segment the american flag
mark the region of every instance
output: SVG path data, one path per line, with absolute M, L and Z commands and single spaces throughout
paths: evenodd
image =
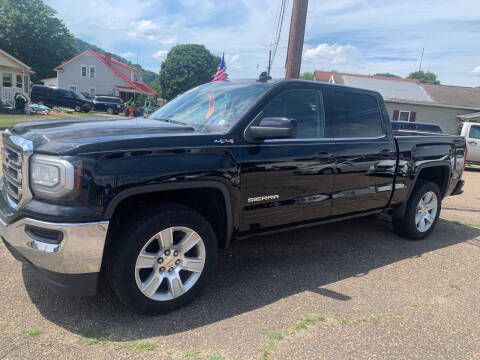
M 225 74 L 226 68 L 224 59 L 224 55 L 222 52 L 222 57 L 217 71 L 212 81 L 222 81 L 226 80 L 226 76 Z

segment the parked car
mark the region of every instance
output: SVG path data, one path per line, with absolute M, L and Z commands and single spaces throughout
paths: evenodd
M 31 93 L 31 101 L 40 104 L 45 105 L 50 107 L 59 106 L 70 108 L 78 112 L 82 111 L 85 112 L 89 112 L 93 106 L 93 102 L 90 100 L 85 98 L 81 93 L 68 89 L 57 88 L 41 85 L 33 85 Z
M 395 130 L 404 130 L 420 132 L 422 132 L 443 133 L 443 132 L 442 128 L 438 125 L 434 124 L 422 123 L 415 122 L 399 121 L 392 121 L 392 129 Z
M 93 100 L 94 111 L 104 111 L 111 115 L 112 114 L 118 115 L 121 112 L 123 112 L 123 103 L 121 99 L 117 97 L 101 96 L 96 96 Z
M 133 310 L 145 313 L 159 313 L 177 308 L 196 298 L 214 272 L 218 248 L 226 248 L 234 240 L 383 212 L 392 216 L 393 230 L 402 236 L 415 240 L 426 238 L 434 229 L 439 217 L 443 197 L 462 193 L 462 175 L 465 158 L 465 140 L 462 136 L 433 135 L 395 136 L 381 95 L 377 92 L 318 82 L 296 80 L 211 82 L 191 90 L 171 101 L 147 118 L 40 122 L 18 123 L 3 133 L 4 182 L 0 188 L 0 234 L 6 246 L 16 258 L 34 266 L 47 286 L 63 295 L 94 295 L 99 277 L 104 275 L 120 300 Z M 317 166 L 323 165 L 330 171 L 323 171 Z
M 478 123 L 464 122 L 457 130 L 458 135 L 464 136 L 466 138 L 467 150 L 468 151 L 466 159 L 468 163 L 473 164 L 480 165 L 480 124 Z

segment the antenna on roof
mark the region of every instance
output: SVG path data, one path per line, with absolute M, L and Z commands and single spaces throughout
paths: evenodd
M 419 67 L 418 71 L 420 72 L 421 70 L 423 59 L 424 51 L 427 43 L 428 37 L 425 39 L 425 43 L 422 49 L 421 56 L 420 60 Z

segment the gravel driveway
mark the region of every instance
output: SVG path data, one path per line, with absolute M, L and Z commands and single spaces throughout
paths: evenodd
M 105 285 L 97 297 L 80 299 L 61 298 L 51 293 L 38 282 L 30 269 L 14 260 L 4 247 L 0 244 L 0 270 L 3 280 L 0 285 L 0 359 L 241 359 L 467 359 L 480 359 L 480 228 L 442 221 L 429 239 L 419 242 L 407 241 L 393 234 L 387 218 L 369 217 L 235 243 L 231 249 L 221 256 L 214 280 L 200 298 L 185 308 L 162 316 L 148 317 L 131 313 L 116 300 Z M 480 172 L 472 170 L 465 173 L 466 185 L 464 194 L 445 200 L 442 218 L 480 225 Z

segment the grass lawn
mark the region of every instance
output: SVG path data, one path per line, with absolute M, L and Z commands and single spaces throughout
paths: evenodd
M 0 126 L 3 127 L 10 126 L 18 122 L 27 121 L 37 120 L 58 119 L 70 119 L 90 117 L 110 117 L 116 115 L 109 115 L 105 113 L 95 112 L 84 113 L 82 112 L 75 112 L 70 114 L 65 112 L 53 112 L 49 115 L 44 115 L 34 114 L 30 115 L 12 114 L 0 114 Z

